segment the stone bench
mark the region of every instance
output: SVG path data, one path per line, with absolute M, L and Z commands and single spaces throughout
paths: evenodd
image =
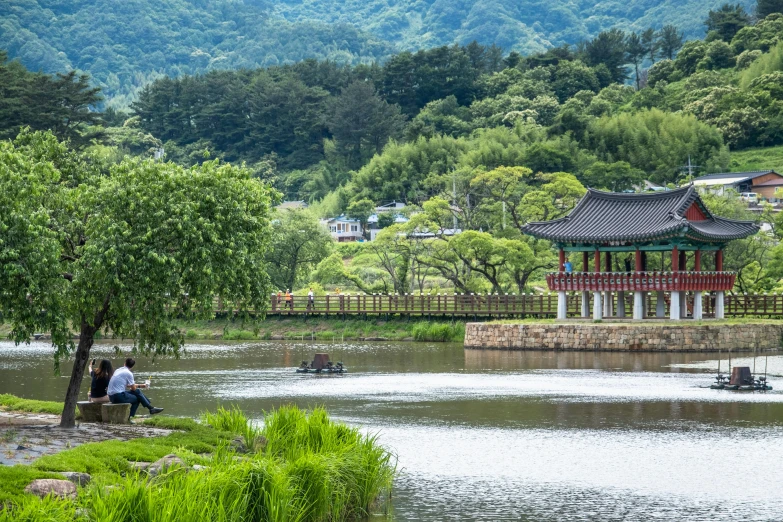
M 131 404 L 127 403 L 120 404 L 102 403 L 101 406 L 101 414 L 103 423 L 116 424 L 130 424 L 129 420 L 131 408 Z
M 101 403 L 94 403 L 86 401 L 80 401 L 76 403 L 83 422 L 102 422 Z
M 102 422 L 112 424 L 129 424 L 129 420 L 131 405 L 126 403 L 126 404 L 97 403 L 84 401 L 79 401 L 77 406 L 82 418 L 82 422 Z

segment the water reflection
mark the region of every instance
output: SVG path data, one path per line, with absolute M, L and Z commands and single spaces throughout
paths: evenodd
M 152 397 L 170 412 L 192 416 L 220 401 L 237 403 L 257 419 L 270 408 L 289 401 L 303 406 L 326 405 L 336 417 L 382 435 L 382 441 L 398 454 L 401 474 L 394 494 L 396 520 L 730 520 L 739 512 L 745 520 L 779 520 L 783 507 L 779 486 L 783 481 L 783 452 L 777 451 L 783 440 L 783 377 L 783 354 L 773 354 L 767 361 L 774 392 L 741 394 L 705 389 L 717 368 L 717 354 L 466 351 L 459 345 L 387 343 L 268 343 L 191 345 L 181 360 L 138 358 L 137 375 L 153 379 Z M 63 365 L 63 377 L 52 376 L 51 348 L 41 343 L 19 347 L 0 342 L 0 393 L 10 392 L 33 398 L 60 399 L 67 384 L 69 364 Z M 294 374 L 292 368 L 317 351 L 326 351 L 349 366 L 350 375 L 325 377 Z M 764 479 L 727 480 L 721 470 L 736 466 L 763 471 Z M 98 345 L 95 356 L 122 360 L 108 345 Z M 764 357 L 757 358 L 757 370 L 763 371 Z M 751 358 L 731 362 L 752 366 Z

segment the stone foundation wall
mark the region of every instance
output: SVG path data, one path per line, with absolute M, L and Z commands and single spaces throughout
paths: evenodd
M 780 350 L 783 339 L 783 324 L 666 325 L 652 324 L 513 324 L 467 323 L 464 344 L 466 348 L 483 349 L 536 350 L 600 350 L 623 351 L 726 351 Z

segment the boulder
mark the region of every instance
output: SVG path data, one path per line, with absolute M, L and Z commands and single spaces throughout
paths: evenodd
M 101 410 L 102 403 L 94 403 L 86 401 L 80 401 L 76 403 L 83 422 L 102 422 L 102 408 Z
M 73 483 L 78 486 L 85 486 L 89 484 L 91 480 L 91 475 L 87 473 L 77 472 L 61 472 L 60 474 L 64 476 L 67 480 Z
M 235 449 L 238 453 L 247 453 L 248 449 L 245 444 L 243 437 L 236 437 L 230 442 L 230 446 Z
M 116 424 L 130 424 L 130 416 L 131 404 L 117 404 L 103 403 L 101 406 L 101 415 L 103 423 Z
M 49 479 L 35 479 L 23 490 L 27 493 L 36 495 L 43 498 L 51 494 L 60 498 L 76 498 L 77 494 L 77 489 L 75 484 L 69 480 Z
M 131 468 L 136 470 L 143 471 L 147 471 L 147 470 L 151 465 L 151 463 L 145 462 L 132 462 L 134 463 L 130 463 Z
M 174 454 L 170 454 L 163 457 L 147 467 L 147 472 L 150 477 L 154 477 L 171 469 L 181 468 L 187 471 L 188 467 L 183 460 Z

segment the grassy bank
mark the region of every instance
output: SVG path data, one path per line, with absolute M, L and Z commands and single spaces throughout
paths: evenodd
M 379 340 L 402 341 L 437 341 L 460 342 L 464 341 L 464 323 L 457 322 L 409 320 L 396 318 L 388 320 L 374 319 L 366 319 L 306 318 L 301 317 L 285 318 L 270 317 L 258 323 L 256 332 L 252 325 L 226 319 L 216 319 L 208 321 L 181 322 L 177 325 L 189 340 L 308 340 L 333 341 Z M 0 339 L 7 338 L 10 331 L 7 325 L 0 324 Z M 100 331 L 95 338 L 101 339 Z
M 11 411 L 35 413 L 46 413 L 60 415 L 63 409 L 63 403 L 52 401 L 44 401 L 24 399 L 8 394 L 0 394 L 0 411 Z
M 289 521 L 352 520 L 363 518 L 375 510 L 390 490 L 395 471 L 394 458 L 377 440 L 343 424 L 332 421 L 324 410 L 316 409 L 308 414 L 295 407 L 282 407 L 266 415 L 263 429 L 253 426 L 239 409 L 220 409 L 215 413 L 204 415 L 201 423 L 188 419 L 160 417 L 149 419 L 144 424 L 180 430 L 164 437 L 92 443 L 41 458 L 31 465 L 0 468 L 0 517 L 0 521 L 142 520 L 151 522 L 205 520 L 238 521 L 252 520 Z M 23 489 L 34 478 L 54 477 L 54 471 L 74 471 L 90 473 L 93 481 L 81 489 L 77 500 L 41 499 L 24 493 Z M 171 453 L 178 455 L 188 467 L 198 464 L 200 469 L 173 468 L 152 479 L 134 468 L 133 462 L 152 462 Z M 240 453 L 230 443 L 238 437 L 251 449 Z
M 254 332 L 251 326 L 223 319 L 179 324 L 188 339 L 257 340 L 282 339 L 289 340 L 311 340 L 330 341 L 376 339 L 396 341 L 445 341 L 462 342 L 464 338 L 464 323 L 437 322 L 396 319 L 389 320 L 371 319 L 364 320 L 360 319 L 312 318 L 305 319 L 301 317 L 285 318 L 270 317 L 260 323 L 258 331 Z

